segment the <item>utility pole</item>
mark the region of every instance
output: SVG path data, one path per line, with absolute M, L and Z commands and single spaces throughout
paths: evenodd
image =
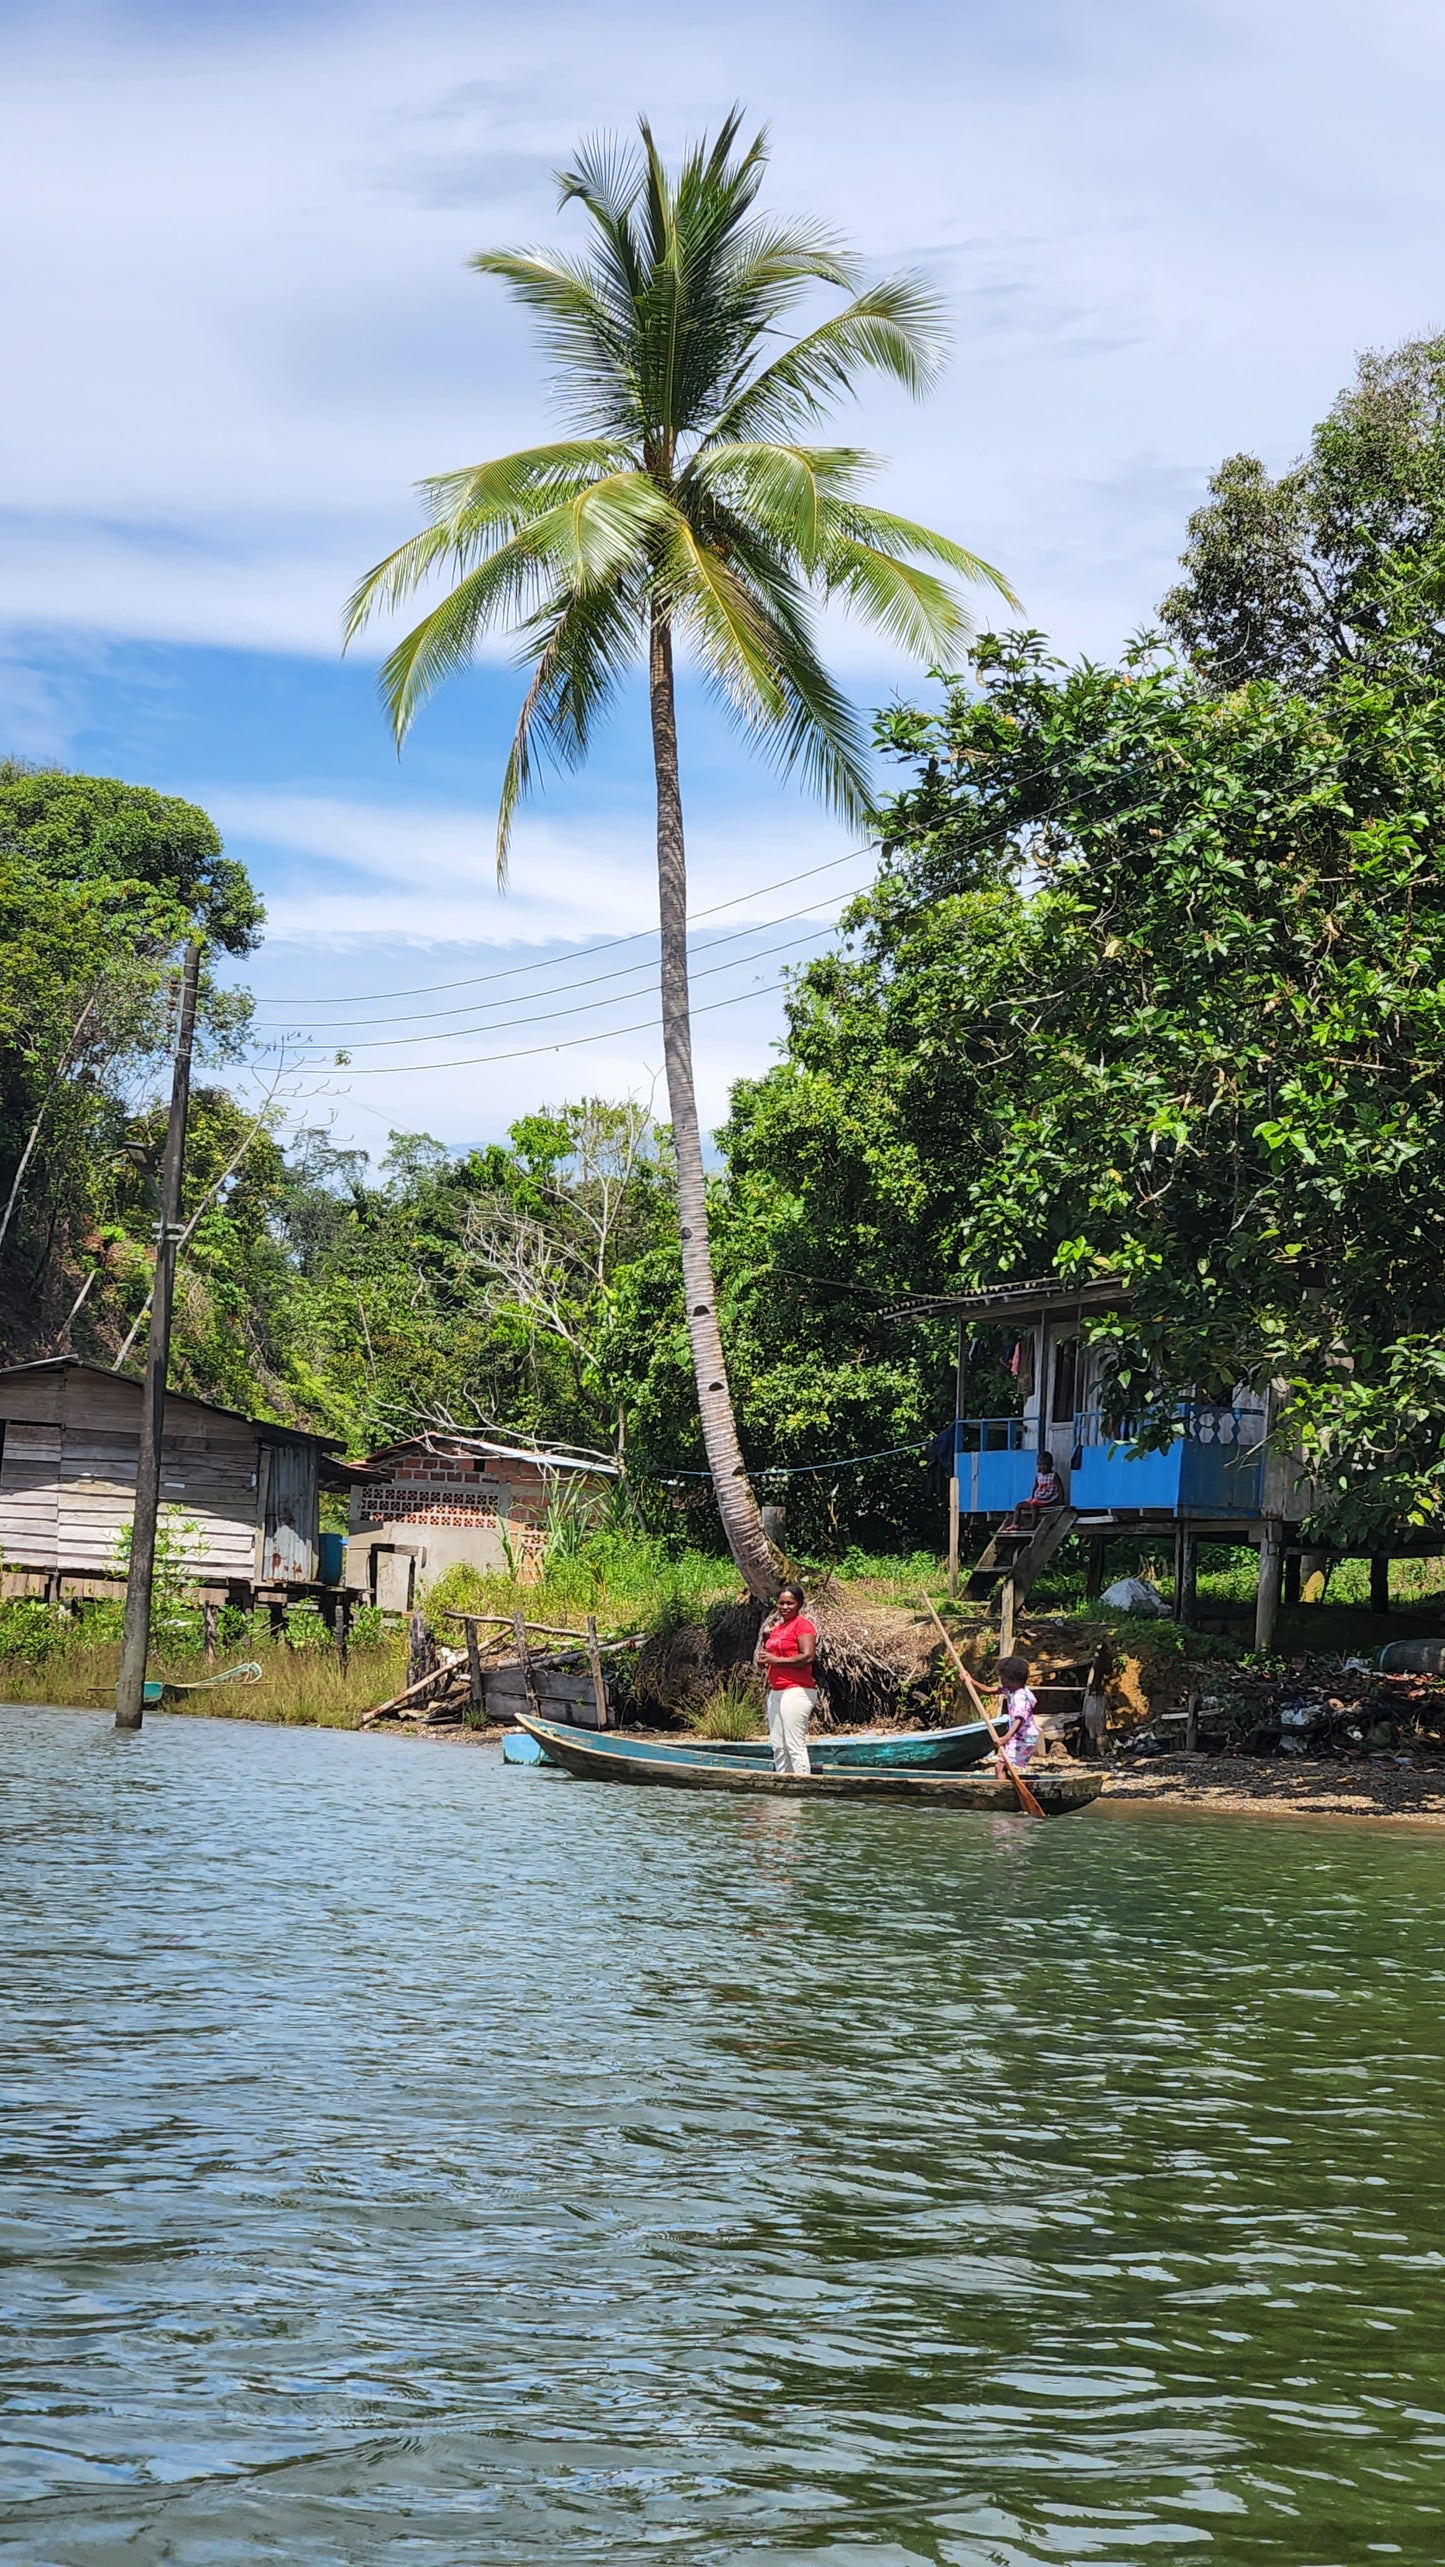
M 135 1497 L 116 1703 L 116 1728 L 139 1731 L 143 1718 L 145 1674 L 149 1643 L 165 1405 L 177 1248 L 182 1226 L 180 1216 L 191 1061 L 201 950 L 199 939 L 187 944 L 182 973 L 179 1018 L 161 1188 L 161 1213 L 141 1409 Z

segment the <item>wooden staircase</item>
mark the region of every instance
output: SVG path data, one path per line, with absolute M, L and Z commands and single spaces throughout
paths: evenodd
M 1020 1605 L 1048 1562 L 1079 1519 L 1079 1510 L 1064 1504 L 1045 1513 L 1026 1527 L 1003 1523 L 996 1530 L 968 1577 L 966 1591 L 971 1598 L 987 1598 L 1001 1582 L 1012 1590 L 1012 1607 Z

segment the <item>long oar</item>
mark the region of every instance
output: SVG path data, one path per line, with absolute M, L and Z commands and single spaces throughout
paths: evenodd
M 922 1592 L 921 1599 L 936 1625 L 952 1660 L 982 1720 L 997 1744 L 997 1734 L 990 1716 L 972 1676 L 927 1594 Z M 1011 1760 L 1004 1756 L 1003 1761 L 1020 1807 L 1031 1816 L 1042 1818 L 1046 1815 L 1041 1805 Z

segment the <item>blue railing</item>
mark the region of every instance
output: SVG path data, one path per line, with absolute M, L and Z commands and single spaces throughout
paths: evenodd
M 1248 1517 L 1260 1512 L 1267 1418 L 1263 1409 L 1189 1401 L 1179 1404 L 1176 1439 L 1161 1451 L 1131 1452 L 1139 1420 L 1092 1410 L 1079 1413 L 1071 1428 L 1057 1422 L 1049 1431 L 1051 1448 L 1071 1504 L 1088 1512 L 1133 1511 Z M 958 1431 L 957 1468 L 962 1513 L 1006 1513 L 1029 1495 L 1038 1466 L 1037 1429 L 1020 1417 L 962 1420 Z
M 1260 1510 L 1267 1420 L 1263 1409 L 1187 1401 L 1178 1406 L 1176 1438 L 1162 1450 L 1134 1452 L 1130 1449 L 1140 1426 L 1137 1418 L 1084 1411 L 1076 1422 L 1077 1468 L 1070 1473 L 1070 1503 L 1085 1509 L 1137 1508 L 1189 1515 L 1255 1516 Z
M 1028 1496 L 1037 1472 L 1037 1450 L 1033 1432 L 1021 1416 L 959 1421 L 957 1457 L 960 1513 L 981 1515 L 1008 1511 Z

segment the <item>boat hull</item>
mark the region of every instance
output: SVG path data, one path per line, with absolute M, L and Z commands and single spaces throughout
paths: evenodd
M 857 1738 L 809 1738 L 809 1756 L 815 1771 L 896 1770 L 921 1772 L 965 1770 L 990 1754 L 993 1741 L 986 1723 L 979 1721 L 953 1728 Z M 766 1738 L 743 1741 L 697 1741 L 695 1752 L 702 1752 L 708 1760 L 770 1766 L 772 1753 Z
M 805 1776 L 775 1774 L 770 1768 L 698 1756 L 696 1751 L 615 1738 L 603 1745 L 596 1734 L 525 1716 L 519 1725 L 543 1748 L 548 1758 L 580 1778 L 703 1791 L 732 1791 L 798 1799 L 856 1797 L 892 1800 L 902 1804 L 1008 1814 L 1019 1807 L 1012 1785 L 989 1772 L 925 1773 L 869 1768 L 815 1772 Z M 1030 1774 L 1030 1786 L 1047 1816 L 1065 1815 L 1090 1804 L 1102 1791 L 1103 1775 L 1080 1768 L 1047 1767 Z

